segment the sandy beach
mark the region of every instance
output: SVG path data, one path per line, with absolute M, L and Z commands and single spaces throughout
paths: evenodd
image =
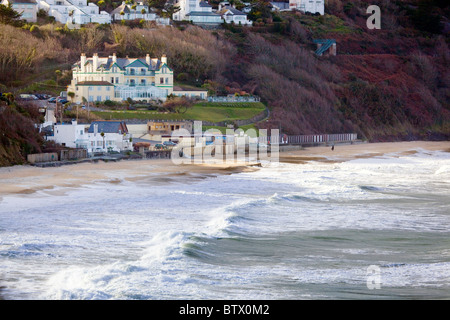
M 257 168 L 244 165 L 239 163 L 231 164 L 176 165 L 169 159 L 150 159 L 148 160 L 124 160 L 116 162 L 108 162 L 100 161 L 92 163 L 84 163 L 44 168 L 27 165 L 0 168 L 0 198 L 7 194 L 31 194 L 40 190 L 57 195 L 61 193 L 56 187 L 75 188 L 87 184 L 97 182 L 119 183 L 123 181 L 130 181 L 155 184 L 162 183 L 168 183 L 187 182 L 219 175 L 236 173 L 246 171 L 257 170 Z
M 229 174 L 258 169 L 259 168 L 238 163 L 191 165 L 176 165 L 169 159 L 151 159 L 149 160 L 126 160 L 115 162 L 84 163 L 64 166 L 43 168 L 26 165 L 0 168 L 0 197 L 9 194 L 32 194 L 38 191 L 43 191 L 56 195 L 62 192 L 58 187 L 73 188 L 98 181 L 102 182 L 117 183 L 124 181 L 133 181 L 137 183 L 172 183 L 193 181 L 223 174 Z M 330 147 L 312 147 L 296 151 L 280 152 L 280 162 L 295 163 L 303 163 L 311 161 L 337 162 L 360 158 L 365 158 L 394 153 L 400 156 L 411 154 L 417 150 L 442 151 L 450 152 L 450 141 L 434 142 L 418 141 L 414 142 L 370 143 L 347 145 L 336 145 L 333 151 Z
M 362 158 L 367 158 L 389 154 L 395 154 L 398 156 L 413 154 L 418 150 L 441 151 L 450 152 L 450 141 L 440 141 L 436 142 L 428 141 L 414 141 L 410 142 L 396 142 L 374 143 L 363 143 L 348 145 L 336 145 L 333 151 L 330 146 L 324 146 L 305 148 L 304 150 L 292 151 L 287 151 L 280 154 L 280 162 L 295 163 L 304 163 L 308 161 L 339 162 Z

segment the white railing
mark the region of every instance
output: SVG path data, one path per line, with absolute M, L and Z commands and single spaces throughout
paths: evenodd
M 270 137 L 264 136 L 259 137 L 259 142 L 262 143 L 267 143 L 267 142 L 283 144 L 313 144 L 330 143 L 351 142 L 357 140 L 357 133 L 343 133 L 341 134 L 329 134 L 307 135 L 281 135 L 279 141 L 270 141 Z

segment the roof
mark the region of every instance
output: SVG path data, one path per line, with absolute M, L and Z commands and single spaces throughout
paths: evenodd
M 187 13 L 186 16 L 215 16 L 220 17 L 220 15 L 212 12 L 195 11 L 194 11 Z
M 150 64 L 147 65 L 146 58 L 116 58 L 116 62 L 112 61 L 112 57 L 98 57 L 98 67 L 103 67 L 106 69 L 110 69 L 115 63 L 121 70 L 138 61 L 143 65 L 140 67 L 147 67 L 151 71 L 155 71 L 160 69 L 164 64 L 158 59 L 154 58 L 150 59 Z M 91 57 L 86 59 L 86 64 L 92 64 L 93 58 Z M 79 61 L 73 66 L 81 66 L 81 61 Z
M 77 85 L 83 85 L 87 86 L 100 85 L 105 86 L 103 85 L 110 86 L 115 86 L 109 82 L 105 81 L 80 81 L 82 82 L 78 82 Z
M 202 7 L 212 7 L 208 2 L 204 1 L 200 1 L 199 6 Z
M 37 1 L 33 0 L 8 0 L 9 3 L 14 4 L 32 4 L 37 5 Z
M 231 7 L 233 6 L 225 6 L 219 11 L 216 12 L 221 15 L 222 15 L 229 11 L 234 15 L 242 15 L 247 16 L 246 14 L 241 11 L 237 10 L 238 9 Z
M 127 5 L 123 3 L 123 4 L 119 6 L 111 12 L 111 15 L 118 14 L 123 11 L 125 13 L 130 13 L 130 11 Z
M 208 90 L 201 88 L 193 88 L 178 86 L 173 86 L 173 91 L 204 91 L 204 92 L 208 91 Z
M 98 125 L 98 132 L 101 133 L 101 132 L 108 133 L 118 133 L 122 134 L 124 133 L 128 133 L 128 129 L 125 122 L 121 121 L 96 121 L 92 122 L 89 128 L 88 133 L 94 133 L 94 124 Z

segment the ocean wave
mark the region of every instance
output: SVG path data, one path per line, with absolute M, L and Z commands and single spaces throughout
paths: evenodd
M 59 300 L 74 299 L 90 300 L 131 299 L 137 295 L 139 299 L 153 299 L 157 297 L 152 286 L 163 288 L 165 282 L 178 282 L 184 266 L 182 260 L 184 256 L 183 249 L 185 243 L 189 240 L 190 234 L 182 232 L 159 232 L 149 242 L 141 244 L 146 246 L 140 258 L 132 261 L 121 260 L 109 264 L 81 267 L 73 267 L 59 271 L 47 281 L 47 290 L 44 294 L 44 299 L 55 299 Z

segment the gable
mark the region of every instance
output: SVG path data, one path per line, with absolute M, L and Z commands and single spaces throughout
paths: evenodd
M 141 59 L 136 59 L 136 60 L 129 64 L 123 67 L 125 68 L 132 67 L 137 68 L 141 68 L 143 67 L 148 68 L 148 65 L 140 60 Z
M 160 71 L 164 66 L 171 72 L 173 72 L 173 70 L 165 63 L 161 64 L 160 63 L 159 69 L 156 71 Z

